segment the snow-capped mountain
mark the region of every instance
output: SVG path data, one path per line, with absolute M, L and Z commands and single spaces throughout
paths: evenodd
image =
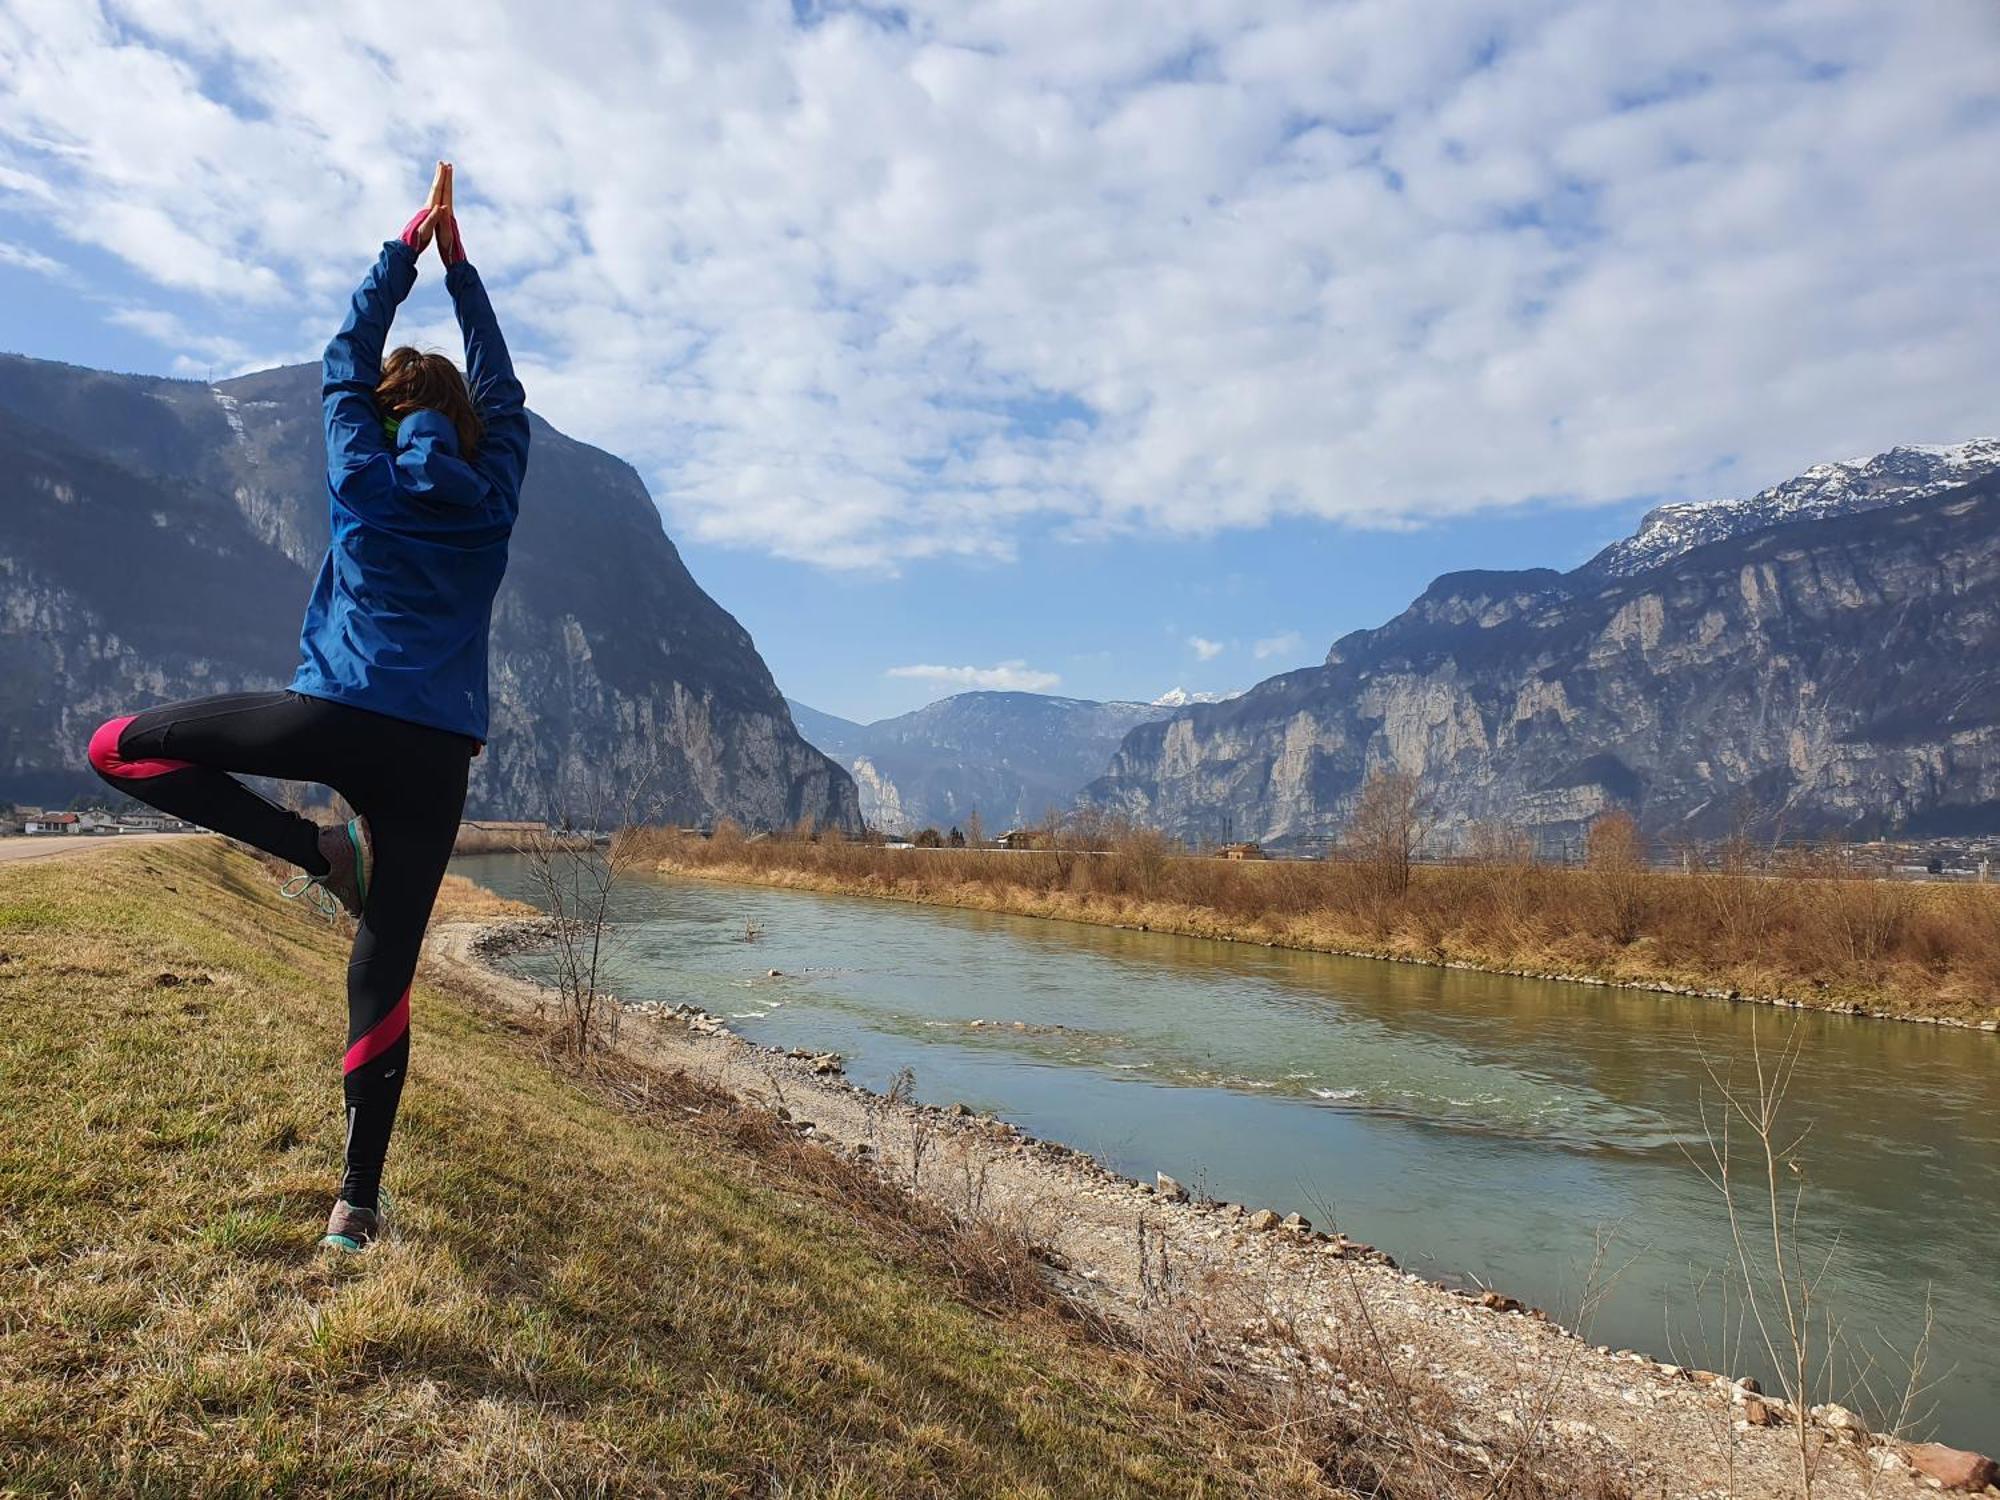
M 1171 709 L 1184 707 L 1191 704 L 1221 702 L 1240 695 L 1240 693 L 1192 692 L 1180 686 L 1176 686 L 1152 700 L 1150 706 Z
M 1871 457 L 1815 465 L 1798 476 L 1749 497 L 1668 504 L 1647 512 L 1635 534 L 1604 549 L 1578 572 L 1593 579 L 1610 580 L 1645 572 L 1703 545 L 1791 521 L 1826 518 L 1899 505 L 1975 481 L 2000 470 L 2000 439 L 1988 438 L 1951 445 L 1905 445 Z
M 1391 765 L 1421 778 L 1440 839 L 1492 821 L 1532 831 L 1549 851 L 1577 847 L 1592 821 L 1611 808 L 1629 809 L 1650 833 L 1710 839 L 1748 828 L 1763 836 L 1984 835 L 2000 831 L 2000 669 L 2000 520 L 2000 471 L 1914 499 L 1950 465 L 1974 465 L 1984 444 L 1956 450 L 1901 450 L 1864 464 L 1833 466 L 1758 499 L 1769 514 L 1789 502 L 1789 519 L 1744 530 L 1700 545 L 1681 536 L 1676 556 L 1626 577 L 1483 569 L 1444 575 L 1387 625 L 1342 636 L 1323 665 L 1281 673 L 1228 703 L 1190 705 L 1130 731 L 1083 800 L 1188 838 L 1302 842 L 1340 835 L 1371 772 Z M 1806 507 L 1847 503 L 1848 515 Z

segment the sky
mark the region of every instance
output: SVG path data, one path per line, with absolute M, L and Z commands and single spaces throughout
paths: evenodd
M 988 3 L 496 3 L 432 13 L 373 0 L 279 6 L 199 0 L 0 0 L 0 348 L 107 368 L 212 378 L 317 357 L 354 281 L 424 196 L 436 157 L 457 163 L 459 219 L 539 412 L 637 466 L 697 579 L 750 629 L 784 690 L 820 709 L 865 721 L 977 686 L 1129 699 L 1230 690 L 1321 659 L 1334 638 L 1388 619 L 1439 573 L 1463 567 L 1574 566 L 1660 501 L 1749 493 L 1819 461 L 2000 432 L 2000 7 L 1987 0 L 1685 0 L 1667 7 L 1606 0 L 993 0 Z M 396 331 L 448 351 L 456 336 L 431 262 Z

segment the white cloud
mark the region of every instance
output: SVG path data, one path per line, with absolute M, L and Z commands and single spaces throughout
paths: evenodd
M 1986 430 L 2000 387 L 1985 332 L 2000 316 L 2000 268 L 1985 251 L 2000 181 L 1999 16 L 1986 0 L 1884 6 L 1872 0 L 1696 0 L 1663 9 L 1607 0 L 1454 0 L 1418 9 L 1384 0 L 1183 0 L 1143 7 L 1102 0 L 910 0 L 892 21 L 828 2 L 801 25 L 789 4 L 482 8 L 478 28 L 413 30 L 392 0 L 277 9 L 218 0 L 0 0 L 0 210 L 121 260 L 244 349 L 312 347 L 368 255 L 423 194 L 429 149 L 460 159 L 462 220 L 548 416 L 640 463 L 679 529 L 832 567 L 877 567 L 929 556 L 1010 557 L 1024 533 L 1208 532 L 1295 514 L 1384 527 L 1513 503 L 1749 490 L 1828 456 Z
M 1225 649 L 1224 644 L 1198 635 L 1190 635 L 1186 643 L 1200 661 L 1209 661 L 1220 655 Z
M 176 314 L 156 308 L 120 305 L 105 312 L 106 321 L 142 334 L 175 352 L 175 373 L 192 378 L 221 378 L 268 366 L 278 361 L 269 350 L 257 351 L 232 337 L 191 328 Z
M 57 280 L 65 280 L 68 275 L 67 267 L 55 259 L 18 245 L 0 239 L 0 263 L 36 273 Z
M 1265 660 L 1273 657 L 1294 655 L 1303 646 L 1303 638 L 1298 631 L 1286 631 L 1279 634 L 1257 640 L 1252 647 L 1253 657 L 1258 660 Z
M 888 669 L 885 675 L 894 678 L 913 679 L 961 689 L 1043 692 L 1060 686 L 1060 674 L 1029 668 L 1024 660 L 1010 660 L 988 667 L 931 665 L 927 664 L 900 666 Z

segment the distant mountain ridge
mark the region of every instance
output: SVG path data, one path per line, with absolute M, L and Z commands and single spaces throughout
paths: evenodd
M 809 740 L 848 768 L 859 790 L 863 814 L 871 825 L 895 832 L 962 825 L 976 810 L 990 833 L 1037 820 L 1050 810 L 1068 810 L 1082 787 L 1100 772 L 1129 729 L 1173 711 L 1159 705 L 1085 700 L 1019 692 L 980 691 L 956 695 L 903 715 L 861 726 L 789 699 L 794 721 Z
M 1337 640 L 1323 665 L 1280 675 L 1225 703 L 1191 706 L 1130 733 L 1085 799 L 1198 840 L 1230 835 L 1280 843 L 1338 836 L 1369 772 L 1389 766 L 1418 775 L 1447 839 L 1481 819 L 1513 824 L 1574 848 L 1592 819 L 1613 807 L 1631 808 L 1655 834 L 1714 836 L 1740 823 L 1786 833 L 2000 832 L 2000 450 L 1991 440 L 1939 448 L 1902 448 L 1859 463 L 1824 465 L 1746 501 L 1656 510 L 1632 539 L 1575 570 L 1472 571 L 1441 576 L 1395 620 Z
M 89 730 L 109 715 L 180 697 L 282 686 L 294 668 L 299 620 L 328 537 L 317 366 L 279 368 L 216 384 L 111 374 L 11 355 L 0 359 L 0 669 L 0 796 L 57 804 L 102 792 L 80 758 Z M 764 827 L 801 819 L 859 829 L 859 803 L 849 776 L 802 740 L 749 635 L 689 577 L 639 476 L 623 461 L 562 434 L 535 417 L 531 466 L 492 632 L 492 741 L 474 763 L 468 810 L 483 815 L 589 817 L 599 800 L 636 797 L 646 815 L 698 823 L 724 815 Z
M 1797 476 L 1747 498 L 1665 504 L 1647 513 L 1633 535 L 1605 548 L 1579 571 L 1588 576 L 1605 579 L 1635 576 L 1705 544 L 1791 521 L 1821 519 L 1902 504 L 1976 481 L 2000 470 L 2000 439 L 1988 438 L 1951 445 L 1900 445 L 1872 457 L 1815 465 Z

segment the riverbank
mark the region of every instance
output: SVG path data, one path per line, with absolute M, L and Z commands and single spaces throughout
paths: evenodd
M 1801 1429 L 1788 1408 L 1713 1374 L 1673 1368 L 1635 1354 L 1595 1347 L 1497 1291 L 1448 1289 L 1405 1272 L 1379 1252 L 1281 1213 L 1293 1205 L 1213 1204 L 1169 1181 L 1132 1183 L 1058 1142 L 1040 1141 L 958 1106 L 917 1104 L 896 1084 L 888 1098 L 847 1083 L 836 1057 L 749 1045 L 715 1017 L 676 1004 L 629 1007 L 619 1027 L 620 1044 L 665 1067 L 683 1069 L 782 1117 L 802 1136 L 927 1198 L 957 1218 L 983 1218 L 1046 1247 L 1071 1288 L 1149 1348 L 1220 1371 L 1251 1371 L 1283 1383 L 1303 1409 L 1360 1411 L 1376 1440 L 1439 1454 L 1487 1479 L 1520 1463 L 1557 1477 L 1554 1493 L 1796 1494 L 1801 1437 L 1815 1465 L 1814 1494 L 1917 1493 L 1901 1446 L 1864 1439 L 1850 1414 L 1827 1408 Z M 469 965 L 488 943 L 507 949 L 533 929 L 460 926 L 437 934 L 441 955 Z M 546 1003 L 545 994 L 518 980 L 494 979 L 495 994 L 522 1008 Z M 745 953 L 745 984 L 787 985 Z
M 1953 888 L 1857 879 L 1623 872 L 1614 884 L 1589 872 L 1530 865 L 1417 868 L 1406 893 L 1392 896 L 1372 887 L 1366 869 L 1335 862 L 1234 862 L 1176 857 L 885 849 L 837 842 L 708 840 L 650 828 L 622 835 L 634 860 L 661 873 L 711 880 L 874 897 L 1399 962 L 2000 1032 L 2000 887 Z
M 0 1167 L 7 1209 L 0 1259 L 0 1488 L 11 1494 L 511 1494 L 1149 1496 L 1336 1493 L 1301 1445 L 1159 1375 L 1137 1352 L 1107 1344 L 999 1249 L 693 1077 L 616 1061 L 583 1071 L 553 1067 L 533 1012 L 497 1000 L 499 982 L 455 964 L 427 966 L 415 990 L 413 1072 L 389 1169 L 398 1227 L 359 1258 L 315 1251 L 343 1143 L 338 1078 L 348 932 L 279 899 L 266 870 L 212 838 L 114 847 L 0 869 L 0 1073 L 7 1081 Z M 489 921 L 518 909 L 453 880 L 438 917 Z

